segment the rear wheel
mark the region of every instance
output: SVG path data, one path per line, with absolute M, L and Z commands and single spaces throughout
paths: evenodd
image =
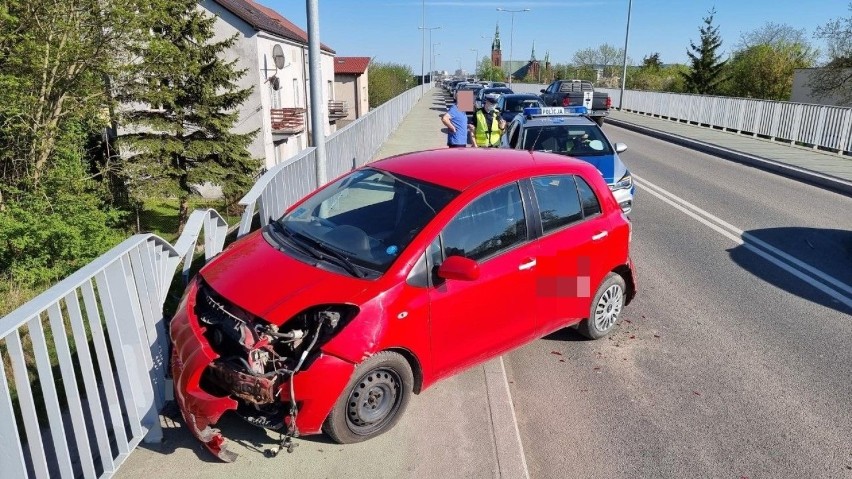
M 349 383 L 335 404 L 323 427 L 324 432 L 337 442 L 345 444 L 360 442 L 379 435 L 390 429 L 396 424 L 406 408 L 412 393 L 414 380 L 410 366 L 404 357 L 397 353 L 389 351 L 385 351 L 376 354 L 366 360 L 357 367 Z
M 625 303 L 625 283 L 623 278 L 615 273 L 609 273 L 599 287 L 591 304 L 589 317 L 581 322 L 578 327 L 578 332 L 591 339 L 599 339 L 608 335 L 618 322 L 620 313 Z

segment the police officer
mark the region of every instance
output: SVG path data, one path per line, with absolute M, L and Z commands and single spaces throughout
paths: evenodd
M 473 136 L 472 147 L 499 147 L 501 135 L 507 124 L 496 107 L 497 99 L 497 95 L 486 95 L 483 106 L 475 111 L 468 127 Z

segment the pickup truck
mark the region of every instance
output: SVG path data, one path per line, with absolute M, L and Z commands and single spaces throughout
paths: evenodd
M 594 92 L 594 88 L 590 81 L 576 80 L 556 80 L 545 89 L 540 90 L 542 102 L 547 106 L 565 107 L 570 106 L 585 106 L 589 112 L 588 116 L 596 122 L 599 126 L 603 125 L 604 117 L 608 115 L 611 104 L 611 99 L 607 93 Z

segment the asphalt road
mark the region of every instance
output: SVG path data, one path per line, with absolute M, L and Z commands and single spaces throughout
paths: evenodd
M 635 224 L 632 251 L 638 272 L 639 296 L 625 311 L 622 324 L 612 338 L 588 342 L 571 331 L 561 331 L 504 357 L 530 477 L 536 478 L 697 477 L 732 478 L 852 478 L 852 215 L 852 199 L 778 176 L 644 136 L 610 125 L 604 127 L 612 141 L 626 142 L 630 149 L 621 156 L 632 172 L 641 179 L 631 217 Z

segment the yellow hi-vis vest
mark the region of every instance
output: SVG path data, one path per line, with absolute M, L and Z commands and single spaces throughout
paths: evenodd
M 475 113 L 475 125 L 474 136 L 477 146 L 482 147 L 495 146 L 499 146 L 500 142 L 501 132 L 499 128 L 499 122 L 500 114 L 496 107 L 492 112 L 492 121 L 488 126 L 484 109 L 478 109 Z

